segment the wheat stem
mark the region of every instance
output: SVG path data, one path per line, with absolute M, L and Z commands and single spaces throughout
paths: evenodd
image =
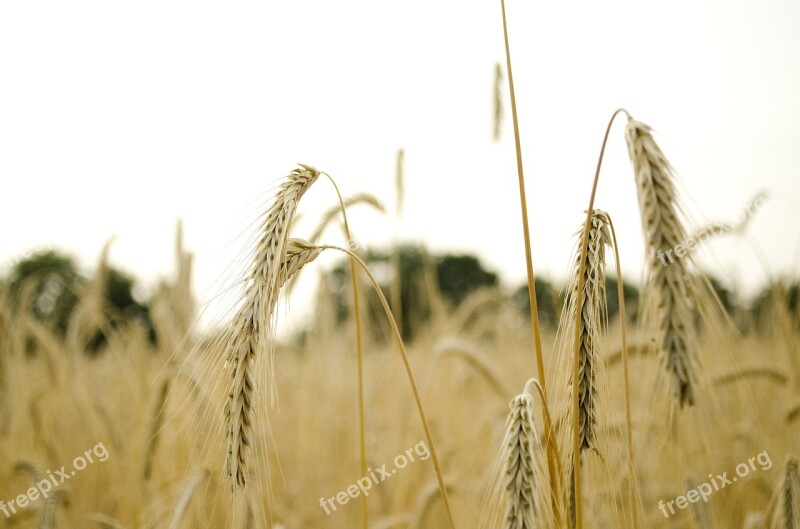
M 516 102 L 505 4 L 505 0 L 501 0 L 501 5 L 506 63 L 515 146 L 516 160 L 526 263 L 531 323 L 534 339 L 538 378 L 545 394 L 547 389 L 545 371 L 541 341 L 541 334 L 536 295 L 535 278 L 533 267 L 523 166 L 518 116 Z M 560 520 L 558 513 L 557 492 L 553 475 L 559 470 L 555 467 L 553 451 L 550 444 L 551 425 L 546 418 L 544 426 L 545 431 L 547 462 L 550 479 L 553 509 L 556 515 L 556 520 Z
M 379 283 L 363 260 L 351 250 L 331 245 L 324 245 L 315 247 L 320 250 L 330 249 L 345 253 L 357 264 L 368 277 L 379 299 L 396 339 L 422 424 L 439 484 L 442 498 L 451 528 L 456 529 L 455 523 L 450 504 L 444 479 L 430 429 L 404 344 L 401 334 L 388 303 L 380 287 Z
M 598 159 L 588 208 L 580 248 L 580 270 L 578 276 L 578 281 L 576 299 L 577 306 L 582 306 L 584 291 L 584 270 L 586 258 L 588 251 L 588 241 L 595 197 L 598 184 L 600 171 L 611 127 L 616 117 L 621 113 L 629 114 L 623 109 L 617 109 L 612 115 L 606 129 Z M 578 419 L 578 385 L 573 383 L 572 392 L 572 415 L 573 437 L 572 449 L 574 469 L 580 469 L 580 431 Z M 580 472 L 574 472 L 574 495 L 576 499 L 576 529 L 583 529 L 581 497 L 581 479 Z M 574 325 L 572 380 L 578 380 L 579 370 L 580 325 Z
M 622 352 L 623 374 L 626 418 L 626 438 L 628 446 L 629 478 L 629 498 L 633 525 L 633 529 L 638 529 L 639 525 L 638 518 L 638 506 L 636 500 L 636 480 L 632 431 L 633 431 L 630 392 L 626 322 L 626 315 L 624 295 L 624 285 L 621 270 L 621 264 L 616 234 L 612 219 L 608 217 L 614 254 L 617 282 L 617 293 L 619 306 L 620 332 Z
M 367 465 L 365 431 L 365 407 L 363 373 L 363 341 L 360 308 L 360 303 L 355 261 L 350 259 L 350 272 L 352 288 L 357 359 L 357 382 L 359 426 L 359 451 L 361 476 L 367 475 Z M 328 173 L 322 173 L 329 179 L 335 190 L 339 200 L 347 243 L 352 244 L 352 237 L 349 227 L 344 200 L 334 179 Z M 362 528 L 367 529 L 369 516 L 367 496 L 365 493 L 362 497 Z

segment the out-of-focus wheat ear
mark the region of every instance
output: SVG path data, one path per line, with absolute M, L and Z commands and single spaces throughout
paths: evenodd
M 395 176 L 395 195 L 396 200 L 395 207 L 395 212 L 398 218 L 402 217 L 404 208 L 405 194 L 405 152 L 403 148 L 399 148 L 396 153 Z
M 791 458 L 787 461 L 781 494 L 781 500 L 779 504 L 781 512 L 780 518 L 781 522 L 780 529 L 796 529 L 800 528 L 800 504 L 798 475 L 798 463 L 796 459 Z
M 94 512 L 90 512 L 86 514 L 86 519 L 90 521 L 96 522 L 101 529 L 126 529 L 119 521 L 107 515 L 100 513 Z
M 495 63 L 494 82 L 493 86 L 494 88 L 493 111 L 494 109 L 493 118 L 493 140 L 498 142 L 501 136 L 504 113 L 502 93 L 503 89 L 502 85 L 504 76 L 501 63 Z
M 503 477 L 505 512 L 503 529 L 531 529 L 541 527 L 548 527 L 545 513 L 550 491 L 544 478 L 544 450 L 540 443 L 534 420 L 533 398 L 530 392 L 530 381 L 524 392 L 510 401 L 510 412 L 507 419 L 502 451 L 502 459 L 504 463 L 504 473 Z
M 706 502 L 699 502 L 699 501 L 692 504 L 692 517 L 695 529 L 711 529 L 714 527 L 712 521 L 711 512 Z M 693 490 L 697 488 L 698 484 L 694 479 L 690 478 L 686 480 L 687 490 Z
M 208 471 L 204 469 L 199 469 L 190 477 L 185 486 L 173 513 L 168 529 L 179 529 L 182 520 L 191 503 L 197 489 L 200 484 L 208 474 Z
M 74 352 L 82 352 L 96 336 L 106 332 L 107 323 L 106 306 L 106 291 L 108 283 L 109 267 L 108 263 L 110 250 L 115 238 L 111 237 L 107 240 L 102 249 L 95 272 L 80 300 L 76 308 L 71 315 L 68 323 L 66 340 Z
M 174 318 L 178 325 L 179 329 L 185 333 L 189 331 L 194 310 L 194 301 L 191 288 L 193 263 L 194 257 L 192 253 L 185 250 L 183 221 L 179 219 L 176 226 L 175 243 L 175 259 L 177 271 L 174 286 L 170 289 L 172 306 L 175 314 Z
M 391 254 L 390 258 L 393 273 L 390 288 L 391 307 L 401 332 L 404 332 L 404 322 L 402 282 L 402 247 L 398 240 L 399 228 L 402 222 L 405 196 L 404 168 L 405 160 L 405 153 L 403 149 L 399 149 L 397 153 L 395 173 L 396 192 L 395 221 Z
M 692 328 L 691 276 L 688 271 L 686 259 L 673 259 L 671 252 L 676 248 L 685 244 L 688 238 L 681 220 L 674 180 L 674 171 L 652 136 L 650 126 L 629 118 L 625 133 L 630 157 L 633 164 L 646 249 L 646 265 L 648 273 L 648 286 L 655 295 L 660 346 L 668 372 L 672 379 L 674 396 L 680 406 L 693 405 L 695 400 L 694 387 L 696 379 L 694 354 L 689 345 L 689 334 Z
M 142 475 L 144 482 L 150 481 L 152 473 L 153 463 L 158 446 L 162 427 L 164 420 L 165 408 L 172 381 L 171 374 L 163 378 L 157 392 L 151 409 L 150 418 L 150 425 L 148 429 L 148 435 L 146 442 Z
M 766 521 L 764 513 L 759 511 L 748 513 L 745 519 L 743 524 L 742 529 L 766 529 Z
M 70 500 L 68 491 L 58 490 L 48 497 L 44 502 L 40 519 L 39 528 L 42 529 L 53 529 L 56 527 L 55 520 L 58 507 L 64 504 L 68 504 Z
M 280 245 L 281 260 L 275 265 L 277 271 L 270 270 L 272 259 L 254 271 L 252 281 L 248 284 L 244 301 L 234 318 L 233 327 L 226 344 L 227 356 L 226 361 L 230 379 L 229 392 L 224 410 L 226 438 L 228 443 L 228 451 L 226 467 L 234 489 L 245 486 L 245 478 L 254 417 L 254 391 L 255 385 L 254 366 L 257 354 L 271 354 L 271 332 L 265 332 L 263 325 L 272 326 L 271 319 L 281 287 L 305 265 L 315 259 L 322 251 L 306 241 L 286 238 Z M 268 359 L 268 381 L 274 396 L 274 384 L 272 366 Z M 276 252 L 273 243 L 264 242 L 266 256 L 271 255 L 265 248 L 272 247 L 271 252 Z M 274 287 L 269 287 L 268 275 L 278 279 Z M 294 190 L 292 200 L 303 192 Z M 285 226 L 281 231 L 288 230 Z
M 578 415 L 580 440 L 579 444 L 580 450 L 595 449 L 595 439 L 597 396 L 597 370 L 602 367 L 599 349 L 602 328 L 606 320 L 605 289 L 606 248 L 611 242 L 608 214 L 600 210 L 593 210 L 589 232 L 587 252 L 582 267 L 581 260 L 582 252 L 578 249 L 573 277 L 568 289 L 568 321 L 579 327 L 578 370 Z M 583 274 L 583 292 L 581 308 L 577 306 L 579 274 Z M 578 235 L 582 241 L 582 229 Z
M 365 205 L 382 214 L 386 215 L 386 209 L 383 203 L 373 195 L 366 193 L 358 193 L 343 199 L 344 209 L 349 209 L 357 205 Z M 320 217 L 319 222 L 309 238 L 309 242 L 316 243 L 319 241 L 327 227 L 341 214 L 342 210 L 341 205 L 337 204 L 324 212 Z

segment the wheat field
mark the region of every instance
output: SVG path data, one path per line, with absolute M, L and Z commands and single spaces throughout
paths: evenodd
M 89 277 L 82 281 L 50 271 L 25 273 L 21 264 L 0 282 L 0 528 L 183 529 L 187 528 L 540 529 L 800 529 L 800 314 L 795 277 L 768 277 L 757 308 L 729 305 L 691 253 L 712 237 L 737 237 L 746 226 L 692 224 L 677 186 L 677 174 L 652 127 L 621 108 L 610 116 L 592 184 L 575 191 L 589 199 L 581 225 L 571 227 L 575 249 L 560 292 L 539 292 L 531 233 L 554 228 L 529 223 L 526 186 L 536 186 L 538 175 L 525 175 L 505 4 L 501 1 L 505 60 L 495 68 L 493 136 L 499 137 L 508 97 L 517 173 L 503 176 L 518 185 L 520 210 L 527 281 L 523 300 L 499 286 L 464 289 L 456 299 L 442 284 L 441 258 L 419 246 L 419 266 L 406 275 L 403 249 L 387 233 L 387 257 L 381 261 L 357 242 L 347 212 L 365 207 L 402 222 L 405 150 L 397 151 L 394 197 L 374 197 L 311 165 L 290 166 L 250 228 L 248 248 L 230 268 L 232 277 L 220 296 L 230 300 L 228 309 L 208 320 L 209 301 L 195 297 L 194 256 L 178 223 L 171 275 L 136 312 L 120 309 L 109 286 L 122 280 L 109 262 L 111 239 Z M 639 216 L 645 254 L 636 304 L 626 301 L 613 210 L 607 211 L 595 192 L 607 184 L 601 167 L 606 149 L 626 150 L 631 163 L 627 183 L 639 199 L 627 208 Z M 310 312 L 299 331 L 282 332 L 296 282 L 305 276 L 317 279 Z M 324 186 L 333 207 L 319 211 L 303 207 L 306 191 Z M 554 321 L 546 321 L 542 301 L 550 296 Z M 333 271 L 321 255 L 337 258 Z M 301 217 L 318 225 L 307 232 Z

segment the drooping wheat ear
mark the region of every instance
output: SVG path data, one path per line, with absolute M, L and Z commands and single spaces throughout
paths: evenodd
M 309 243 L 289 240 L 289 231 L 300 199 L 321 173 L 310 166 L 302 165 L 290 173 L 281 185 L 272 205 L 260 225 L 260 237 L 253 253 L 249 270 L 244 280 L 244 286 L 239 307 L 233 321 L 232 330 L 225 343 L 226 363 L 230 378 L 229 393 L 224 412 L 226 435 L 228 443 L 227 471 L 234 487 L 244 487 L 248 444 L 252 430 L 254 379 L 253 371 L 257 354 L 266 355 L 266 381 L 272 403 L 276 398 L 274 371 L 273 315 L 281 288 L 288 279 L 319 254 Z
M 791 458 L 787 461 L 782 492 L 782 497 L 781 506 L 782 514 L 781 519 L 783 524 L 780 529 L 798 529 L 800 526 L 800 503 L 798 476 L 798 463 L 796 459 Z
M 580 431 L 580 450 L 594 449 L 596 418 L 597 386 L 597 371 L 601 366 L 599 347 L 601 330 L 606 320 L 605 287 L 606 247 L 610 245 L 609 217 L 604 211 L 594 210 L 591 219 L 585 263 L 581 266 L 582 251 L 578 250 L 574 274 L 569 288 L 567 305 L 568 321 L 579 326 L 578 373 L 578 419 Z M 577 307 L 577 291 L 581 272 L 584 277 L 583 286 L 582 307 Z M 582 230 L 578 234 L 581 240 Z
M 244 487 L 247 462 L 254 410 L 254 395 L 255 381 L 253 372 L 256 355 L 270 345 L 259 341 L 262 335 L 259 331 L 260 321 L 255 318 L 261 301 L 254 297 L 251 305 L 242 307 L 236 317 L 233 334 L 230 340 L 228 361 L 232 379 L 227 402 L 224 410 L 228 445 L 227 472 L 234 486 Z M 299 239 L 287 239 L 284 249 L 284 257 L 280 266 L 278 290 L 305 265 L 314 260 L 322 251 L 310 243 Z M 269 322 L 275 303 L 269 309 L 270 313 L 265 321 Z
M 663 259 L 664 252 L 669 252 L 688 241 L 686 231 L 680 219 L 674 180 L 674 171 L 652 136 L 650 127 L 631 118 L 626 125 L 626 137 L 630 157 L 634 167 L 641 216 L 647 252 L 646 258 L 649 286 L 653 289 L 657 303 L 658 330 L 661 336 L 660 348 L 665 360 L 667 370 L 673 380 L 673 392 L 681 407 L 694 404 L 695 361 L 687 339 L 692 325 L 692 305 L 688 282 L 690 278 L 685 261 L 681 259 Z
M 539 438 L 534 421 L 533 398 L 529 390 L 530 382 L 525 391 L 510 402 L 510 412 L 506 422 L 506 429 L 503 445 L 502 459 L 504 463 L 505 513 L 503 529 L 531 529 L 544 526 L 538 520 L 547 501 L 545 494 L 543 503 L 541 491 L 547 486 L 543 479 L 544 471 L 542 462 L 543 450 L 539 443 Z

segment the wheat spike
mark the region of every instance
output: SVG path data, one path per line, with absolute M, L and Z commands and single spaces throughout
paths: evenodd
M 224 412 L 228 445 L 227 472 L 235 486 L 244 487 L 248 444 L 252 429 L 253 401 L 255 383 L 253 369 L 257 353 L 266 354 L 268 391 L 273 402 L 276 398 L 273 363 L 273 314 L 282 285 L 303 266 L 317 257 L 320 251 L 301 241 L 289 239 L 289 231 L 300 199 L 321 173 L 310 166 L 302 165 L 290 173 L 280 187 L 272 205 L 261 224 L 260 235 L 245 282 L 241 305 L 234 319 L 232 332 L 225 344 L 227 365 L 230 375 L 230 389 Z
M 252 429 L 255 381 L 253 371 L 255 357 L 260 346 L 258 322 L 255 317 L 258 308 L 259 300 L 255 298 L 251 306 L 244 306 L 237 315 L 233 337 L 231 338 L 229 362 L 232 367 L 232 380 L 225 411 L 226 429 L 228 440 L 228 452 L 227 471 L 234 484 L 244 487 L 245 481 L 247 455 Z M 301 239 L 289 239 L 286 244 L 279 276 L 281 280 L 277 290 L 306 264 L 314 260 L 322 250 Z M 270 320 L 274 304 L 269 309 L 266 321 Z
M 543 477 L 544 471 L 542 462 L 543 450 L 539 443 L 539 437 L 534 422 L 534 412 L 532 395 L 527 390 L 510 401 L 510 412 L 506 422 L 506 431 L 503 443 L 502 459 L 504 463 L 503 481 L 505 494 L 505 504 L 504 529 L 531 529 L 544 526 L 537 520 L 543 516 L 543 507 L 548 503 L 542 501 L 538 487 L 546 487 Z
M 599 346 L 601 329 L 605 321 L 605 271 L 606 261 L 605 250 L 610 243 L 609 219 L 607 213 L 599 210 L 593 210 L 588 239 L 588 245 L 584 267 L 580 262 L 581 254 L 578 250 L 574 274 L 569 289 L 569 298 L 567 303 L 568 321 L 579 326 L 580 343 L 578 353 L 579 357 L 578 384 L 578 419 L 580 426 L 580 450 L 594 449 L 594 438 L 596 422 L 597 370 L 601 364 Z M 582 267 L 584 276 L 584 291 L 582 307 L 577 307 L 577 290 Z
M 681 407 L 694 404 L 695 365 L 687 338 L 692 325 L 692 305 L 689 295 L 689 276 L 684 259 L 673 259 L 665 266 L 659 259 L 659 252 L 665 252 L 685 243 L 687 239 L 686 231 L 680 220 L 674 181 L 674 171 L 652 136 L 650 127 L 630 118 L 626 127 L 626 137 L 630 157 L 634 167 L 642 223 L 647 251 L 646 261 L 649 285 L 654 291 L 657 303 L 658 330 L 661 338 L 660 348 L 664 356 L 667 370 L 673 380 L 673 393 Z

